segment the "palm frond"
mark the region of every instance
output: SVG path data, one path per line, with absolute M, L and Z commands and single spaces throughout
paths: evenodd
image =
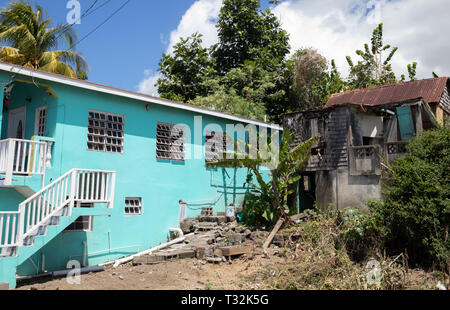
M 77 78 L 77 75 L 73 69 L 68 65 L 63 62 L 56 59 L 39 68 L 40 70 L 48 72 L 55 73 L 67 76 L 73 78 Z

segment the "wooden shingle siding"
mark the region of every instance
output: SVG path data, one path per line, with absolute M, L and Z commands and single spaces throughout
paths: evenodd
M 304 169 L 305 171 L 326 170 L 333 170 L 339 167 L 348 167 L 347 141 L 350 123 L 351 123 L 351 110 L 347 107 L 339 107 L 327 112 L 310 112 L 291 114 L 285 116 L 283 126 L 296 134 L 292 146 L 293 147 L 306 140 L 312 137 L 311 132 L 311 124 L 310 120 L 317 119 L 317 128 L 321 138 L 316 147 L 324 147 L 324 152 L 323 156 L 316 155 L 312 155 Z
M 441 98 L 440 103 L 444 108 L 445 109 L 450 112 L 450 97 L 448 89 L 448 87 L 446 87 L 443 93 Z

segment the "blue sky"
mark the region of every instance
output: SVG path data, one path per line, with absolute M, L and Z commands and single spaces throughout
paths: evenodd
M 414 61 L 418 62 L 418 78 L 430 78 L 432 70 L 441 76 L 450 76 L 450 40 L 447 39 L 441 30 L 450 28 L 450 20 L 447 15 L 450 10 L 450 1 L 443 0 L 283 0 L 272 10 L 279 19 L 282 26 L 290 35 L 291 52 L 303 47 L 314 47 L 329 60 L 334 59 L 341 73 L 345 77 L 348 72 L 345 56 L 350 55 L 356 61 L 355 50 L 362 49 L 364 43 L 369 42 L 372 31 L 380 21 L 384 23 L 384 42 L 400 48 L 391 62 L 398 77 L 401 73 L 406 74 L 406 65 Z M 195 32 L 204 34 L 204 46 L 218 42 L 215 23 L 223 0 L 132 0 L 129 4 L 109 21 L 79 45 L 76 50 L 83 53 L 90 67 L 89 80 L 95 82 L 135 91 L 139 91 L 156 95 L 154 84 L 158 77 L 158 63 L 163 52 L 170 52 L 170 47 L 177 42 L 180 36 L 186 37 Z M 81 25 L 74 26 L 81 38 L 101 23 L 127 0 L 111 0 L 108 4 L 81 20 Z M 30 4 L 37 3 L 46 8 L 51 18 L 56 22 L 66 24 L 66 16 L 69 11 L 66 7 L 68 0 L 30 0 Z M 96 0 L 80 0 L 82 13 Z M 0 0 L 0 6 L 4 7 L 10 0 Z M 268 8 L 268 0 L 262 0 L 263 7 Z M 97 6 L 109 0 L 97 0 Z
M 194 0 L 167 0 L 161 1 L 133 0 L 109 21 L 77 46 L 76 51 L 81 52 L 90 65 L 89 80 L 95 82 L 131 90 L 135 90 L 139 82 L 143 77 L 145 69 L 157 71 L 157 65 L 162 53 L 166 51 L 168 42 L 167 38 L 171 30 L 176 28 L 185 11 L 191 6 Z M 125 0 L 113 0 L 108 4 L 81 20 L 81 25 L 73 25 L 81 38 L 97 26 L 125 2 Z M 66 24 L 66 16 L 70 10 L 66 8 L 67 0 L 38 0 L 29 3 L 37 3 L 46 8 L 50 17 L 56 22 Z M 83 13 L 95 0 L 80 0 Z M 7 5 L 10 1 L 0 0 L 1 7 Z M 99 5 L 106 0 L 99 0 Z

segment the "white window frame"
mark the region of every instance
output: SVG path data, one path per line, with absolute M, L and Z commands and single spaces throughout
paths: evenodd
M 43 106 L 43 107 L 36 108 L 35 113 L 35 122 L 34 135 L 37 136 L 46 136 L 45 133 L 47 129 L 47 123 L 48 111 L 47 106 Z M 42 125 L 43 129 L 43 131 L 39 130 L 41 129 L 41 122 L 40 124 L 41 118 L 41 111 L 45 111 L 45 115 L 44 124 Z
M 115 154 L 124 154 L 125 134 L 125 116 L 121 114 L 114 113 L 103 111 L 89 109 L 88 114 L 88 123 L 87 142 L 86 146 L 88 151 L 101 152 Z M 91 119 L 90 114 L 93 113 L 105 114 L 105 117 L 107 118 L 109 116 L 122 118 L 122 123 L 117 124 L 122 126 L 122 129 L 108 128 L 105 126 L 104 128 L 100 128 L 96 126 L 92 126 L 89 124 Z M 103 144 L 104 148 L 103 150 L 90 149 L 88 144 Z M 91 137 L 96 137 L 105 139 L 103 143 L 97 143 L 89 140 Z M 115 140 L 120 140 L 121 144 L 120 145 L 106 142 L 108 139 Z M 117 136 L 112 136 L 108 135 L 108 130 L 115 133 L 119 132 L 121 135 L 121 137 Z M 108 146 L 112 148 L 115 147 L 120 147 L 121 151 L 120 152 L 109 150 L 107 150 Z M 97 134 L 96 135 L 95 130 L 101 131 L 102 129 L 104 132 L 103 136 L 101 133 Z M 91 127 L 94 131 L 93 133 L 89 132 Z M 106 123 L 109 122 L 105 118 L 104 122 Z
M 157 122 L 156 137 L 156 158 L 159 160 L 164 160 L 184 162 L 185 160 L 185 153 L 186 143 L 185 139 L 186 129 L 184 125 L 177 125 L 169 123 L 163 122 Z M 174 133 L 179 135 L 181 132 L 181 137 L 177 137 Z
M 64 232 L 92 232 L 93 230 L 93 216 L 80 216 L 65 229 Z M 86 229 L 71 229 L 70 226 L 72 225 L 81 218 L 87 218 L 88 226 L 90 226 Z
M 124 210 L 125 215 L 129 216 L 142 215 L 143 213 L 143 208 L 142 197 L 125 197 Z M 135 213 L 127 212 L 127 208 L 135 208 L 139 209 L 139 213 Z M 137 201 L 140 203 L 137 205 L 127 205 L 127 201 Z
M 221 160 L 220 157 L 227 153 L 227 137 L 226 132 L 207 131 L 205 137 L 205 162 L 213 162 Z M 210 150 L 213 143 L 215 151 Z M 221 143 L 221 146 L 217 145 Z M 226 158 L 221 158 L 224 159 Z
M 142 210 L 144 210 L 142 202 L 142 197 L 125 197 L 125 204 L 124 202 L 125 207 L 124 209 L 125 215 L 141 215 L 145 212 Z M 127 205 L 127 201 L 137 201 L 140 203 L 137 205 Z M 139 211 L 139 213 L 133 212 L 127 212 L 127 208 L 131 208 L 138 209 Z

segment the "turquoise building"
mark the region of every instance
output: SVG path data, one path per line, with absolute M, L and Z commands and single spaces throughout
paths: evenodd
M 177 227 L 181 218 L 199 215 L 202 206 L 212 206 L 216 212 L 225 210 L 228 205 L 239 205 L 248 189 L 246 169 L 212 169 L 205 166 L 207 160 L 216 160 L 226 132 L 228 136 L 238 140 L 248 139 L 248 128 L 254 128 L 272 135 L 282 129 L 278 126 L 102 85 L 29 69 L 0 62 L 0 96 L 4 98 L 0 118 L 0 283 L 8 283 L 10 288 L 15 288 L 17 277 L 39 275 L 68 268 L 68 262 L 76 260 L 83 267 L 96 265 L 142 251 L 166 241 L 171 227 Z

